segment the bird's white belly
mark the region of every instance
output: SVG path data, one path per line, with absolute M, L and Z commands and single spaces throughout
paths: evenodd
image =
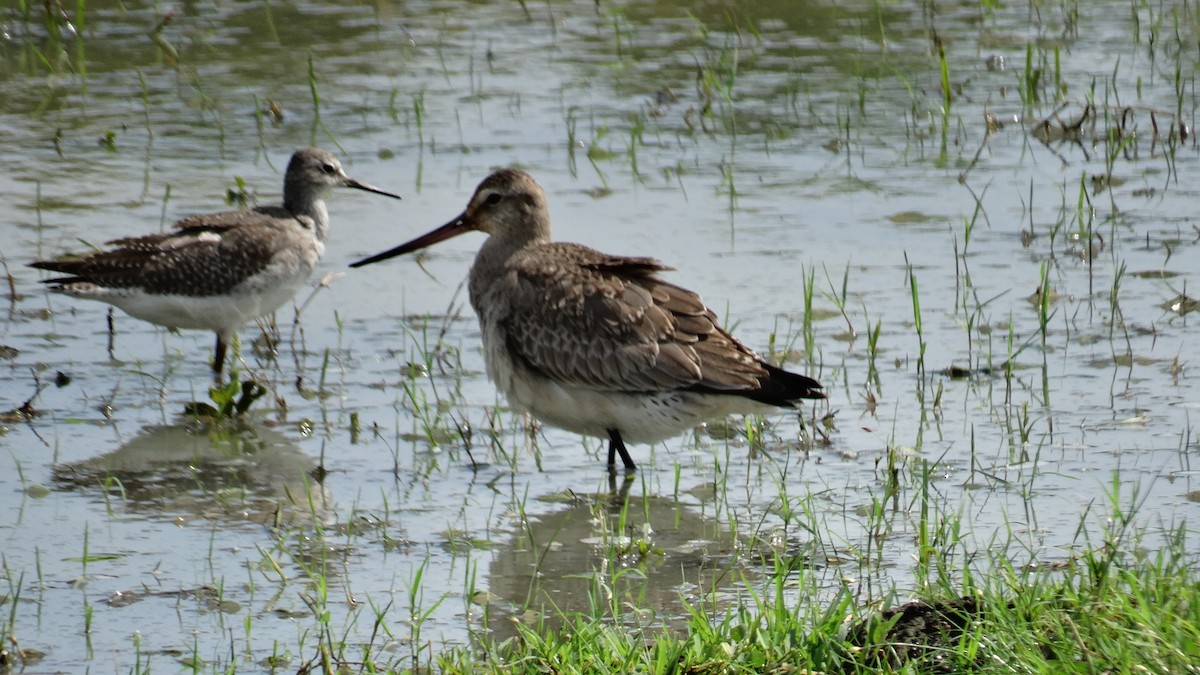
M 274 283 L 259 283 L 253 278 L 234 288 L 229 294 L 202 296 L 149 293 L 139 288 L 103 288 L 88 284 L 64 288 L 63 292 L 76 297 L 106 302 L 139 319 L 171 328 L 212 330 L 222 334 L 230 334 L 247 322 L 274 311 L 292 298 L 307 278 L 306 274 L 287 279 L 276 279 Z
M 559 383 L 529 372 L 513 364 L 507 354 L 486 349 L 485 357 L 489 376 L 504 394 L 510 406 L 520 412 L 528 412 L 546 424 L 577 433 L 607 439 L 609 429 L 618 430 L 624 441 L 634 443 L 653 443 L 680 434 L 702 423 L 736 413 L 764 413 L 777 409 L 739 396 L 701 393 L 678 390 L 651 392 L 628 392 L 604 391 Z
M 770 409 L 740 397 L 679 391 L 651 393 L 608 392 L 564 386 L 544 380 L 537 382 L 517 379 L 505 393 L 513 407 L 530 413 L 547 424 L 578 433 L 603 438 L 608 438 L 608 430 L 618 430 L 623 440 L 633 443 L 651 443 L 675 436 L 708 421 L 731 414 L 764 411 Z

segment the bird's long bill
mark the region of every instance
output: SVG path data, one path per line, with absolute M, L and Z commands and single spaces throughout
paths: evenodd
M 352 263 L 350 267 L 355 268 L 382 261 L 397 256 L 424 248 L 456 236 L 473 229 L 463 214 L 446 224 L 397 247 Z
M 397 199 L 401 199 L 400 196 L 350 178 L 346 181 L 345 186 Z

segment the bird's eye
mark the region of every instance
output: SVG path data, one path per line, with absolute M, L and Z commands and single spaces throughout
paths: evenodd
M 322 172 L 329 174 L 335 174 L 337 171 L 336 167 L 331 163 L 324 163 L 321 167 Z
M 485 201 L 485 204 L 490 205 L 495 205 L 499 203 L 502 199 L 502 194 L 493 192 L 489 195 Z

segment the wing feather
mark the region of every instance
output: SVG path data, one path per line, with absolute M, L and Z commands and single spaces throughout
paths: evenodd
M 160 294 L 215 295 L 223 293 L 260 271 L 269 263 L 275 244 L 271 236 L 264 236 L 263 228 L 234 227 L 225 222 L 200 226 L 188 226 L 166 233 L 110 241 L 111 248 L 87 255 L 33 263 L 35 267 L 65 274 L 70 276 L 47 280 L 57 286 L 78 283 L 88 283 L 111 288 L 143 288 Z
M 260 206 L 254 208 L 202 214 L 186 217 L 176 222 L 172 228 L 177 231 L 188 230 L 204 230 L 212 232 L 224 231 L 236 228 L 277 227 L 279 222 L 291 219 L 302 222 L 308 218 L 301 219 L 282 207 L 283 206 Z
M 653 259 L 610 256 L 585 247 L 568 244 L 544 244 L 511 257 L 507 272 L 495 286 L 490 308 L 504 307 L 501 319 L 510 354 L 520 362 L 556 381 L 607 391 L 643 392 L 694 389 L 749 393 L 759 388 L 759 380 L 768 376 L 766 365 L 752 352 L 720 327 L 716 318 L 697 294 L 662 280 L 656 273 L 670 269 Z

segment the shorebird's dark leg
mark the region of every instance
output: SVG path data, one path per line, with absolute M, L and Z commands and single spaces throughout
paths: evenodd
M 107 312 L 107 317 L 108 343 L 107 341 L 108 354 L 110 361 L 116 361 L 115 350 L 115 337 L 114 312 L 112 308 L 110 307 Z
M 626 471 L 635 471 L 636 467 L 625 446 L 617 429 L 608 429 L 610 443 L 608 451 L 608 467 L 611 471 L 615 471 L 615 455 L 619 453 Z
M 225 360 L 227 348 L 226 342 L 218 332 L 216 340 L 214 359 L 212 365 L 212 369 L 214 374 L 214 378 L 219 378 L 222 372 L 223 366 Z

